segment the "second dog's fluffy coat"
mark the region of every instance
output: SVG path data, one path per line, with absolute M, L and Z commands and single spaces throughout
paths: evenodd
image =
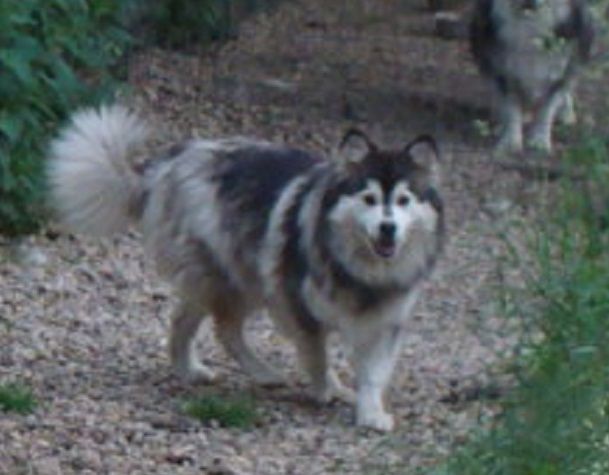
M 521 151 L 525 143 L 523 129 L 526 111 L 534 115 L 527 143 L 534 148 L 550 152 L 552 144 L 552 128 L 555 117 L 560 111 L 566 123 L 575 121 L 571 91 L 574 80 L 582 64 L 589 59 L 593 36 L 593 26 L 586 0 L 476 0 L 471 27 L 471 43 L 473 55 L 482 73 L 492 80 L 500 96 L 500 113 L 503 130 L 498 145 L 500 151 Z

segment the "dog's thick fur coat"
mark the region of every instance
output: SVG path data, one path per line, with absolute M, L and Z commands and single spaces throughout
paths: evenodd
M 582 64 L 589 60 L 593 37 L 593 24 L 586 0 L 476 0 L 471 25 L 471 45 L 473 55 L 482 73 L 492 80 L 500 97 L 500 114 L 503 129 L 498 144 L 498 151 L 518 152 L 522 150 L 525 142 L 523 130 L 525 112 L 531 111 L 533 118 L 527 143 L 533 148 L 550 152 L 552 145 L 552 128 L 556 115 L 560 112 L 565 123 L 572 123 L 576 121 L 571 89 Z
M 76 231 L 100 235 L 116 232 L 135 222 L 140 227 L 148 254 L 156 261 L 159 271 L 175 286 L 181 302 L 173 315 L 169 351 L 176 372 L 188 378 L 209 380 L 215 375 L 194 355 L 194 337 L 204 316 L 213 315 L 218 336 L 229 353 L 260 383 L 271 384 L 278 380 L 277 374 L 253 354 L 242 335 L 244 318 L 265 307 L 276 324 L 295 342 L 302 365 L 311 378 L 315 394 L 322 402 L 334 397 L 356 400 L 358 424 L 385 431 L 393 428 L 393 418 L 383 408 L 382 393 L 389 381 L 398 352 L 401 334 L 416 299 L 419 285 L 432 268 L 442 245 L 443 229 L 442 201 L 437 191 L 438 157 L 434 140 L 423 135 L 400 150 L 381 151 L 359 131 L 351 131 L 345 138 L 345 147 L 363 142 L 363 153 L 344 154 L 342 160 L 324 160 L 307 152 L 248 139 L 192 140 L 140 165 L 133 165 L 133 147 L 144 141 L 146 128 L 133 114 L 118 106 L 76 113 L 71 124 L 53 144 L 48 175 L 60 218 Z M 352 349 L 356 375 L 357 396 L 341 384 L 327 363 L 326 338 L 331 330 L 338 330 Z

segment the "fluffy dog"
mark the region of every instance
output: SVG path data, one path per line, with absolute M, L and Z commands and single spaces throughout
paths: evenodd
M 304 151 L 247 139 L 195 140 L 173 147 L 167 154 L 135 166 L 133 148 L 145 140 L 145 127 L 136 116 L 119 106 L 76 113 L 70 126 L 53 142 L 49 173 L 53 194 L 61 219 L 74 230 L 96 235 L 111 234 L 137 222 L 147 251 L 155 260 L 161 273 L 174 285 L 182 301 L 172 318 L 169 353 L 176 372 L 186 378 L 210 380 L 214 375 L 195 355 L 193 341 L 203 317 L 213 315 L 218 338 L 246 372 L 263 385 L 276 383 L 278 374 L 256 357 L 243 338 L 243 320 L 263 307 L 296 346 L 301 363 L 311 379 L 315 397 L 324 402 L 335 396 L 356 402 L 357 424 L 380 430 L 390 430 L 394 424 L 392 416 L 384 410 L 382 394 L 391 377 L 402 334 L 418 294 L 419 284 L 431 272 L 443 241 L 443 207 L 437 190 L 439 159 L 434 139 L 422 135 L 398 150 L 381 150 L 360 131 L 352 130 L 343 139 L 341 159 L 326 160 Z M 337 329 L 353 350 L 357 395 L 342 385 L 328 364 L 326 348 L 327 334 Z
M 498 145 L 498 151 L 518 152 L 523 149 L 523 127 L 525 110 L 531 111 L 534 117 L 527 144 L 536 149 L 549 152 L 552 146 L 552 127 L 557 112 L 561 109 L 563 120 L 567 123 L 574 123 L 576 119 L 570 89 L 581 65 L 589 59 L 593 36 L 593 27 L 590 13 L 585 0 L 477 0 L 471 25 L 470 36 L 473 55 L 482 73 L 493 81 L 500 95 L 500 113 L 503 130 Z

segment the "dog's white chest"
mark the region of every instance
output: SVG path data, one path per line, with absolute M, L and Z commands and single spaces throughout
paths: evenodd
M 358 325 L 358 322 L 366 322 L 373 325 L 396 324 L 401 324 L 408 318 L 419 293 L 416 288 L 402 295 L 392 297 L 364 310 L 358 310 L 359 304 L 354 297 L 349 297 L 346 293 L 338 292 L 331 292 L 330 289 L 321 288 L 314 283 L 313 279 L 309 278 L 304 281 L 302 291 L 305 302 L 314 317 L 326 326 L 344 331 Z

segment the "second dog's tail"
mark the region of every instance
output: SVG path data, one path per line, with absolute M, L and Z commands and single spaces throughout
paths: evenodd
M 74 115 L 71 123 L 52 144 L 48 171 L 52 197 L 60 218 L 71 230 L 97 236 L 106 235 L 123 230 L 139 218 L 139 208 L 144 193 L 142 176 L 134 169 L 133 154 L 135 149 L 147 139 L 147 128 L 139 118 L 123 107 L 114 105 L 97 110 L 93 109 L 82 111 Z

